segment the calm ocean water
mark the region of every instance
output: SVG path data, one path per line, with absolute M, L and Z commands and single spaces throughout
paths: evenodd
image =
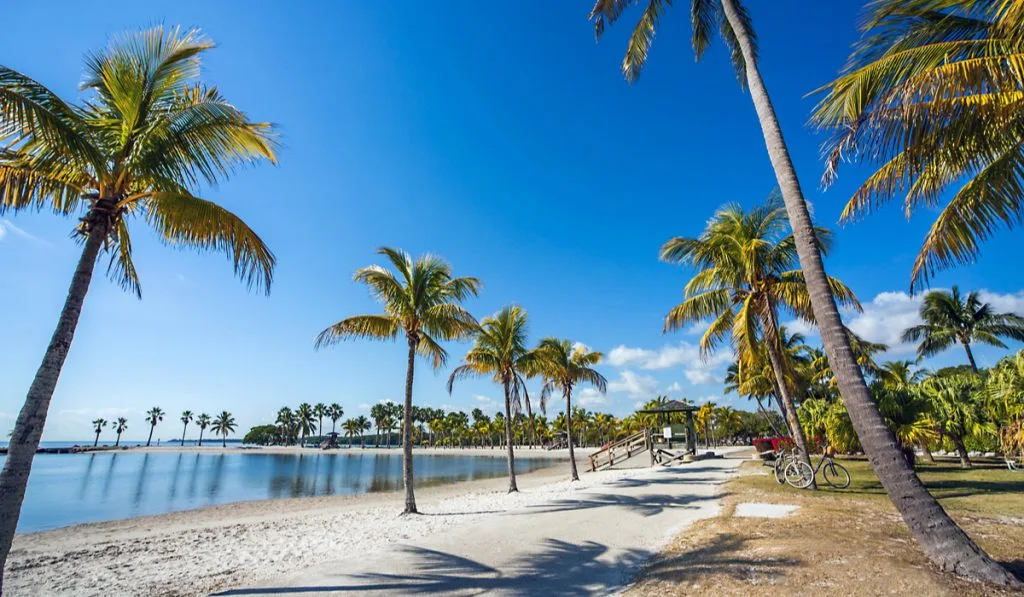
M 364 453 L 355 449 L 328 453 L 270 454 L 104 453 L 57 455 L 39 454 L 35 458 L 18 527 L 20 533 L 52 529 L 80 523 L 158 514 L 234 502 L 277 498 L 353 494 L 401 489 L 401 456 L 398 450 L 388 454 Z M 507 475 L 504 457 L 420 454 L 413 456 L 417 487 Z M 553 465 L 554 459 L 524 459 L 516 460 L 518 472 L 526 472 Z

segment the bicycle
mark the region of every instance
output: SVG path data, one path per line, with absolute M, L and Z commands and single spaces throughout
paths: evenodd
M 785 481 L 795 488 L 804 489 L 812 484 L 819 470 L 827 484 L 837 489 L 844 489 L 850 486 L 851 477 L 847 469 L 833 459 L 834 450 L 829 446 L 824 452 L 813 469 L 806 463 L 794 457 L 787 465 L 783 474 Z
M 795 448 L 780 450 L 776 457 L 773 467 L 774 477 L 778 484 L 783 485 L 787 483 L 793 485 L 793 482 L 788 479 L 790 472 L 789 464 L 797 461 Z

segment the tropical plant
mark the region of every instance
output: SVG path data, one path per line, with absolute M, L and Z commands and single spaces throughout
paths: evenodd
M 198 446 L 201 447 L 202 443 L 203 434 L 205 430 L 212 422 L 212 418 L 207 413 L 201 413 L 196 419 L 196 425 L 200 428 L 200 432 L 198 442 Z
M 279 437 L 277 425 L 259 425 L 251 428 L 242 439 L 243 444 L 267 446 L 274 444 Z
M 524 375 L 532 372 L 536 361 L 535 353 L 526 347 L 528 328 L 526 311 L 518 306 L 512 305 L 504 308 L 494 315 L 482 320 L 473 345 L 464 358 L 465 364 L 455 368 L 448 380 L 448 390 L 450 395 L 457 379 L 473 376 L 491 376 L 494 381 L 502 385 L 504 395 L 505 417 L 504 433 L 506 443 L 510 493 L 518 491 L 515 472 L 512 425 L 513 413 L 519 414 L 521 396 L 528 396 Z
M 295 413 L 288 407 L 282 407 L 278 412 L 276 416 L 275 423 L 278 425 L 283 442 L 286 444 L 294 443 L 297 433 L 297 421 Z
M 362 432 L 358 422 L 354 419 L 349 419 L 343 422 L 342 427 L 348 440 L 348 445 L 352 447 L 353 438 Z
M 315 415 L 313 407 L 308 403 L 301 403 L 295 412 L 295 423 L 297 431 L 300 437 L 300 443 L 304 448 L 307 436 L 311 435 L 315 430 Z
M 165 413 L 160 407 L 154 407 L 146 412 L 146 417 L 151 427 L 147 441 L 146 446 L 150 446 L 153 433 L 158 422 L 163 420 Z
M 328 415 L 328 407 L 323 403 L 317 403 L 313 408 L 313 414 L 317 417 L 318 421 L 316 432 L 319 436 L 323 436 L 323 418 Z
M 381 340 L 396 340 L 403 332 L 408 347 L 406 382 L 403 415 L 403 481 L 405 488 L 405 513 L 416 513 L 413 478 L 411 423 L 415 357 L 417 353 L 429 359 L 435 369 L 443 367 L 448 354 L 440 345 L 441 341 L 465 338 L 477 329 L 477 321 L 458 304 L 478 292 L 479 280 L 469 277 L 453 277 L 450 265 L 438 257 L 426 255 L 414 260 L 407 252 L 385 247 L 377 251 L 388 259 L 395 271 L 374 264 L 356 271 L 353 280 L 369 285 L 372 295 L 384 305 L 384 314 L 354 316 L 342 320 L 321 332 L 314 343 L 318 349 L 351 338 L 365 338 Z
M 700 355 L 706 359 L 726 337 L 730 338 L 738 357 L 741 378 L 746 368 L 758 368 L 763 362 L 761 350 L 767 353 L 778 394 L 801 457 L 810 466 L 806 440 L 797 417 L 793 392 L 798 389 L 792 380 L 796 374 L 794 364 L 787 357 L 779 331 L 779 311 L 783 309 L 812 324 L 814 317 L 803 272 L 798 267 L 798 256 L 785 209 L 775 195 L 766 203 L 747 212 L 733 203 L 718 210 L 698 238 L 676 237 L 662 246 L 661 257 L 664 261 L 692 266 L 697 272 L 684 289 L 684 300 L 670 311 L 665 319 L 665 331 L 674 331 L 692 323 L 711 321 L 700 340 Z M 840 303 L 861 309 L 852 291 L 837 279 L 827 278 L 831 290 Z M 823 254 L 828 252 L 831 235 L 826 229 L 815 228 L 815 239 Z
M 222 447 L 226 447 L 226 439 L 229 433 L 235 432 L 236 426 L 236 422 L 232 415 L 227 411 L 223 411 L 214 419 L 212 428 L 214 432 L 222 436 Z
M 360 444 L 361 448 L 365 447 L 364 441 L 365 439 L 365 433 L 371 429 L 371 423 L 366 417 L 361 415 L 355 419 L 357 426 L 358 431 L 360 434 Z
M 119 441 L 122 434 L 127 428 L 127 419 L 124 417 L 118 417 L 116 421 L 116 425 L 115 430 L 117 435 L 115 443 L 115 447 L 119 445 Z
M 1020 586 L 1012 574 L 989 558 L 951 519 L 920 481 L 913 468 L 903 457 L 900 445 L 887 426 L 869 392 L 850 345 L 824 267 L 810 215 L 779 121 L 758 65 L 758 50 L 751 20 L 741 0 L 690 0 L 690 17 L 693 28 L 692 46 L 699 61 L 710 42 L 716 28 L 731 52 L 732 62 L 742 85 L 748 88 L 760 123 L 767 150 L 793 229 L 795 245 L 807 286 L 813 313 L 852 423 L 886 492 L 927 554 L 941 569 L 997 584 Z M 623 65 L 623 71 L 628 81 L 635 81 L 647 59 L 650 45 L 669 0 L 645 0 L 646 8 L 630 39 Z M 637 4 L 640 0 L 597 0 L 590 14 L 598 36 L 631 5 Z M 915 3 L 918 9 L 934 3 L 930 0 L 905 0 Z
M 97 418 L 92 423 L 96 435 L 94 443 L 94 447 L 98 445 L 98 441 L 103 428 L 107 426 L 108 422 L 102 418 Z
M 932 356 L 958 343 L 963 346 L 972 369 L 976 374 L 979 370 L 970 346 L 974 341 L 1003 348 L 1007 346 L 998 338 L 1003 337 L 1024 342 L 1024 317 L 1011 313 L 995 313 L 990 304 L 982 302 L 977 292 L 969 292 L 965 297 L 961 295 L 958 287 L 954 285 L 950 291 L 934 290 L 925 294 L 919 313 L 924 323 L 909 328 L 902 333 L 903 342 L 919 342 L 918 354 L 921 358 Z
M 185 436 L 187 429 L 188 424 L 193 420 L 193 413 L 189 410 L 184 410 L 180 419 L 183 423 L 183 432 L 181 442 L 181 446 L 184 446 Z
M 259 237 L 231 212 L 195 194 L 201 185 L 214 186 L 241 166 L 262 159 L 275 160 L 271 126 L 254 122 L 224 99 L 217 89 L 197 82 L 202 54 L 214 46 L 196 31 L 159 27 L 118 38 L 108 49 L 88 57 L 82 89 L 90 94 L 80 105 L 69 104 L 41 84 L 10 68 L 0 66 L 0 216 L 9 211 L 48 208 L 66 217 L 85 211 L 73 233 L 83 249 L 54 333 L 19 414 L 0 478 L 0 565 L 2 570 L 13 539 L 29 473 L 56 384 L 70 347 L 98 257 L 104 248 L 110 251 L 109 275 L 125 289 L 140 293 L 139 279 L 133 262 L 128 223 L 133 216 L 144 219 L 168 245 L 224 251 L 233 258 L 236 274 L 251 285 L 257 283 L 269 289 L 275 258 Z
M 605 377 L 592 368 L 603 359 L 602 353 L 590 350 L 581 344 L 574 345 L 568 341 L 549 337 L 542 340 L 535 350 L 534 372 L 542 377 L 544 381 L 540 397 L 541 410 L 546 412 L 546 405 L 553 392 L 560 391 L 566 405 L 564 430 L 566 431 L 572 480 L 577 482 L 579 478 L 575 460 L 571 408 L 571 398 L 573 390 L 578 384 L 585 383 L 592 385 L 602 393 L 606 392 L 607 384 Z
M 923 242 L 911 273 L 911 288 L 924 287 L 937 270 L 977 261 L 981 244 L 1002 227 L 1012 228 L 1024 218 L 1024 149 L 1018 136 L 1023 116 L 1024 67 L 1018 59 L 1024 46 L 1024 13 L 1017 2 L 1002 0 L 879 0 L 870 4 L 860 40 L 839 77 L 819 91 L 825 92 L 812 118 L 819 126 L 834 133 L 824 148 L 828 156 L 824 182 L 830 185 L 842 160 L 868 163 L 874 171 L 854 193 L 841 216 L 846 221 L 857 219 L 903 195 L 903 211 L 908 219 L 917 211 L 941 207 Z
M 336 433 L 336 428 L 337 422 L 344 414 L 344 410 L 342 406 L 336 403 L 333 403 L 327 407 L 326 412 L 327 416 L 332 420 L 332 433 Z
M 1008 456 L 1016 454 L 1018 458 L 1024 458 L 1024 351 L 1019 351 L 1014 355 L 1005 358 L 990 370 L 983 393 L 986 406 L 995 421 L 999 421 L 998 428 L 999 440 L 1003 453 Z

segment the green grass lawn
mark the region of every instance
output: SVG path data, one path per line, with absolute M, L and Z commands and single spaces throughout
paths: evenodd
M 1024 518 L 1024 473 L 1011 471 L 1004 466 L 990 462 L 979 462 L 971 469 L 961 469 L 958 463 L 950 461 L 933 464 L 919 461 L 916 468 L 919 475 L 930 492 L 939 499 L 944 508 L 953 513 L 1016 518 Z M 773 476 L 751 475 L 739 477 L 734 481 L 737 485 L 778 496 L 799 492 L 805 496 L 826 499 L 848 496 L 863 499 L 888 500 L 885 492 L 865 458 L 840 458 L 836 460 L 848 469 L 852 478 L 851 486 L 844 490 L 833 489 L 824 484 L 819 472 L 818 480 L 820 488 L 818 492 L 799 490 L 776 483 Z M 746 467 L 759 467 L 759 463 L 751 462 Z M 771 473 L 769 468 L 762 467 L 764 471 Z

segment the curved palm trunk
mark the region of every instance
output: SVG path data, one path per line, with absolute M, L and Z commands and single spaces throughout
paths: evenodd
M 98 446 L 98 440 L 100 436 L 100 431 L 98 431 L 97 430 L 96 435 L 94 442 L 94 447 Z
M 969 360 L 969 363 L 974 373 L 978 373 L 979 371 L 972 350 L 971 350 L 969 341 L 961 341 L 966 353 Z
M 927 554 L 941 569 L 1006 586 L 1021 586 L 1021 582 L 1001 566 L 989 558 L 956 524 L 928 492 L 904 457 L 893 434 L 886 425 L 867 389 L 861 370 L 857 365 L 828 283 L 807 207 L 775 112 L 758 68 L 748 29 L 737 13 L 736 0 L 721 0 L 725 15 L 736 36 L 745 61 L 747 83 L 761 126 L 769 155 L 788 213 L 817 324 L 832 368 L 854 427 L 876 473 L 890 498 Z
M 0 477 L 0 591 L 2 591 L 3 571 L 16 530 L 34 455 L 38 447 L 52 396 L 72 342 L 85 298 L 88 291 L 96 261 L 106 235 L 106 228 L 98 225 L 87 238 L 77 266 L 56 328 L 18 416 L 9 442 L 8 453 Z
M 788 424 L 791 430 L 800 460 L 813 470 L 810 458 L 805 435 L 797 417 L 795 405 L 785 382 L 786 377 L 781 355 L 776 344 L 777 336 L 773 321 L 769 321 L 771 328 L 764 334 L 771 337 L 764 340 L 780 394 L 780 404 L 785 404 L 785 411 Z M 817 489 L 816 481 L 812 480 L 810 489 Z
M 516 479 L 514 454 L 512 437 L 511 414 L 511 398 L 510 394 L 509 381 L 505 380 L 503 384 L 504 388 L 505 406 L 505 432 L 507 447 L 507 460 L 509 479 L 509 493 L 518 491 Z
M 952 440 L 957 450 L 959 456 L 961 468 L 971 468 L 972 466 L 968 451 L 961 436 L 957 434 L 947 432 L 947 434 Z
M 157 423 L 151 423 L 151 430 L 150 430 L 146 445 L 148 447 L 150 446 L 153 433 L 155 429 L 155 424 Z
M 411 514 L 418 513 L 416 506 L 413 484 L 413 456 L 410 430 L 411 426 L 412 402 L 415 357 L 417 341 L 411 335 L 408 340 L 409 345 L 407 367 L 407 377 L 406 382 L 402 425 L 403 431 L 403 481 L 405 489 L 405 505 L 404 514 Z
M 183 429 L 183 433 L 181 441 L 181 446 L 183 447 L 184 446 L 185 436 L 187 431 L 187 427 L 188 423 L 185 423 Z
M 200 433 L 198 441 L 198 446 L 201 447 L 202 445 L 202 441 L 204 429 L 203 427 L 200 427 Z
M 115 447 L 117 447 L 119 446 L 119 442 L 121 435 L 120 431 L 117 435 L 115 443 Z
M 566 421 L 567 439 L 571 471 L 571 481 L 578 481 L 579 479 L 574 453 L 571 417 L 571 389 L 565 388 L 564 394 L 566 405 Z

